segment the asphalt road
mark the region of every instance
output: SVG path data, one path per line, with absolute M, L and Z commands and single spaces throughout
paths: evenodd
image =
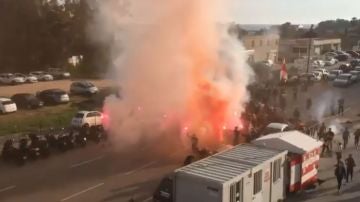
M 107 144 L 91 145 L 83 149 L 77 149 L 60 154 L 53 155 L 48 159 L 31 162 L 22 167 L 17 167 L 2 163 L 0 165 L 0 202 L 42 202 L 59 201 L 98 202 L 127 201 L 133 196 L 136 201 L 149 201 L 156 187 L 163 176 L 181 165 L 185 154 L 178 150 L 169 149 L 164 151 L 160 154 L 149 147 L 149 149 L 136 149 L 141 147 L 135 146 L 131 149 L 124 151 L 116 151 L 116 145 L 111 145 Z M 154 147 L 161 145 L 151 145 Z

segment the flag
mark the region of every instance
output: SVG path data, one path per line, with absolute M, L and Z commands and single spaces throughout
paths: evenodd
M 283 81 L 287 81 L 288 77 L 288 73 L 286 65 L 286 62 L 284 58 L 283 63 L 281 67 L 280 74 L 280 80 Z

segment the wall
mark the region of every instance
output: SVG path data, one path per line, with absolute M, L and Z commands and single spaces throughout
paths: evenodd
M 206 180 L 201 178 L 180 173 L 176 173 L 175 186 L 176 187 L 175 194 L 175 202 L 200 202 L 204 201 L 209 202 L 222 202 L 223 192 L 222 185 L 215 182 Z M 216 189 L 218 190 L 218 192 L 212 191 Z

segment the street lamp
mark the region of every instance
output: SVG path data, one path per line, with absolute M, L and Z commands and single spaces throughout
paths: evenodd
M 307 66 L 306 73 L 308 73 L 309 72 L 310 62 L 311 51 L 312 39 L 317 37 L 317 35 L 314 31 L 313 29 L 314 25 L 311 25 L 310 30 L 304 34 L 304 38 L 308 38 L 309 40 L 308 47 L 307 52 L 308 50 L 307 62 Z

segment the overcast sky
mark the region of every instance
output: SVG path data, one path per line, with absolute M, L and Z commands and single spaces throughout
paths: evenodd
M 243 24 L 280 24 L 289 21 L 293 23 L 306 24 L 317 23 L 323 20 L 330 19 L 335 19 L 339 18 L 350 19 L 353 17 L 360 17 L 360 0 L 232 0 L 234 3 L 231 9 L 231 16 L 237 22 Z

